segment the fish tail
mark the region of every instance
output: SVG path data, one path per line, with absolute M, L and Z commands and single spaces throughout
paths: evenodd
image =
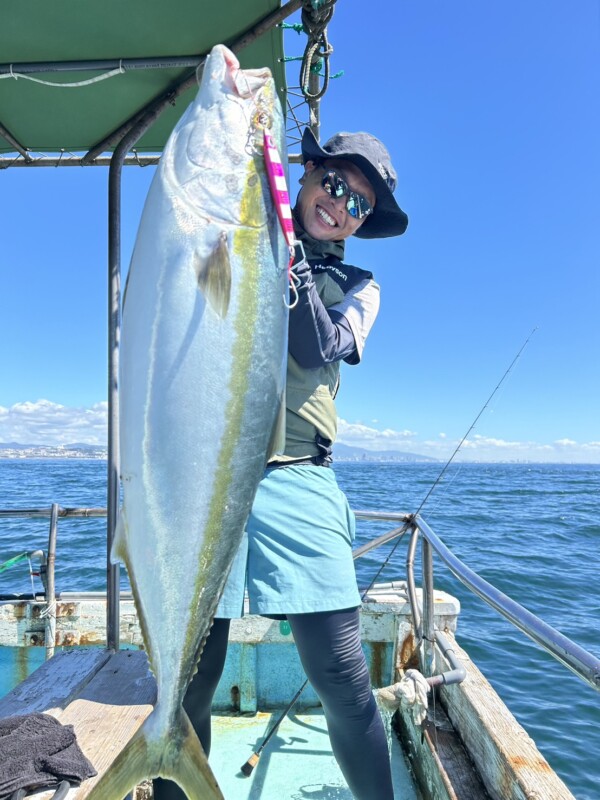
M 164 763 L 159 776 L 173 781 L 178 784 L 190 800 L 224 800 L 223 796 L 216 780 L 209 766 L 206 756 L 195 731 L 185 711 L 182 708 L 181 715 L 180 746 L 174 756 L 168 763 Z
M 151 735 L 154 722 L 154 712 L 148 718 L 87 796 L 87 800 L 122 800 L 138 783 L 155 777 L 161 777 L 176 782 L 190 800 L 225 800 L 208 763 L 205 753 L 186 713 L 182 708 L 177 731 L 170 728 L 162 739 L 157 740 Z

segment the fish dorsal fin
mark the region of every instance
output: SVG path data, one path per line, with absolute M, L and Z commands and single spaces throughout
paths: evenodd
M 199 288 L 216 314 L 223 319 L 227 314 L 230 300 L 231 288 L 231 266 L 227 242 L 227 235 L 223 230 L 219 236 L 217 243 L 211 253 L 206 257 L 200 257 L 198 253 L 194 253 L 194 268 Z

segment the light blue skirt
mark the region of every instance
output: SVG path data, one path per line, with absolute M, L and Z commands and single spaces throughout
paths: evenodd
M 355 518 L 331 468 L 303 464 L 269 469 L 260 483 L 240 549 L 234 562 L 216 614 L 219 618 L 237 618 L 243 616 L 244 590 L 248 591 L 251 614 L 275 615 L 338 610 L 361 605 L 351 551 L 355 533 Z

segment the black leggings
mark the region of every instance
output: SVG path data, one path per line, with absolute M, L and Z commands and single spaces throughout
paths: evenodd
M 358 608 L 338 611 L 287 615 L 304 669 L 323 706 L 334 755 L 356 800 L 394 800 L 387 742 L 382 722 L 372 693 L 368 671 L 361 646 Z M 210 748 L 210 720 L 212 699 L 224 667 L 230 620 L 215 620 L 197 671 L 185 697 L 184 706 L 208 755 Z M 183 792 L 172 782 L 159 779 L 154 782 L 155 800 L 186 800 Z

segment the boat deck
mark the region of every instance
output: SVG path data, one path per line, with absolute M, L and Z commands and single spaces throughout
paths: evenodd
M 214 732 L 211 764 L 227 800 L 261 799 L 266 800 L 350 800 L 351 795 L 333 758 L 324 720 L 308 687 L 265 750 L 250 779 L 240 772 L 271 726 L 271 715 L 286 705 L 305 678 L 288 628 L 277 621 L 252 616 L 232 622 L 227 662 L 214 701 Z M 575 800 L 480 672 L 452 637 L 459 603 L 436 592 L 435 605 L 437 627 L 446 632 L 455 655 L 468 674 L 465 682 L 443 686 L 426 722 L 416 726 L 409 713 L 398 715 L 411 764 L 427 797 L 481 800 L 486 797 L 517 800 L 529 797 Z M 156 686 L 143 651 L 68 648 L 47 661 L 0 700 L 0 718 L 34 712 L 45 712 L 74 727 L 81 748 L 100 774 L 70 791 L 66 800 L 84 800 L 151 712 L 156 699 Z M 414 639 L 401 586 L 381 587 L 363 608 L 362 625 L 363 643 L 374 687 L 393 683 L 398 668 L 409 665 L 414 652 Z M 391 737 L 396 800 L 417 800 L 398 741 Z M 23 627 L 17 639 L 26 643 L 32 617 L 19 612 L 12 614 Z M 437 647 L 438 670 L 447 672 L 452 667 L 446 655 Z M 36 794 L 37 800 L 50 800 L 51 793 Z M 18 652 L 38 651 L 42 648 L 17 647 Z M 149 797 L 143 786 L 135 800 Z M 28 663 L 17 659 L 20 673 Z
M 352 800 L 352 796 L 333 756 L 323 712 L 315 708 L 288 716 L 268 744 L 250 777 L 245 777 L 239 769 L 258 747 L 271 726 L 271 718 L 277 719 L 278 713 L 258 713 L 254 715 L 213 715 L 213 746 L 211 752 L 210 763 L 225 798 L 240 800 Z M 417 795 L 398 741 L 393 733 L 391 739 L 393 776 L 396 800 L 417 800 Z
M 66 651 L 56 655 L 0 701 L 0 717 L 33 712 L 48 712 L 65 724 L 73 724 L 82 751 L 89 757 L 99 774 L 68 793 L 68 800 L 83 800 L 150 713 L 155 699 L 155 682 L 148 670 L 146 654 L 139 651 L 123 650 L 113 654 L 100 649 Z M 285 719 L 269 743 L 250 777 L 242 776 L 241 767 L 257 748 L 270 728 L 272 715 L 277 718 L 280 712 L 276 708 L 269 712 L 221 712 L 214 715 L 213 741 L 210 762 L 226 800 L 329 800 L 351 800 L 352 796 L 333 757 L 323 713 L 319 708 L 305 708 Z M 416 794 L 398 742 L 392 734 L 393 764 L 397 800 L 416 800 Z M 43 792 L 36 795 L 37 800 L 50 800 L 53 792 Z

